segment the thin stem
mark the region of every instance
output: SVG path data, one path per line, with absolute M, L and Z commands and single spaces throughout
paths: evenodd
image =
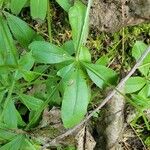
M 125 57 L 125 30 L 123 26 L 122 33 L 122 63 L 124 63 Z
M 48 30 L 49 40 L 52 44 L 52 33 L 51 20 L 52 20 L 51 16 L 51 12 L 50 1 L 48 0 L 47 7 L 47 16 Z
M 145 118 L 145 114 L 142 113 L 142 116 L 148 130 L 149 131 L 150 131 L 150 127 L 146 117 Z
M 124 46 L 125 42 L 125 29 L 123 26 L 122 33 L 122 64 L 124 62 L 125 58 L 125 44 Z M 121 0 L 122 6 L 122 19 L 124 25 L 125 19 L 125 0 Z
M 17 87 L 19 88 L 25 88 L 31 86 L 35 84 L 42 84 L 46 82 L 46 80 L 40 80 L 38 79 L 32 82 L 26 83 L 22 83 L 22 84 Z

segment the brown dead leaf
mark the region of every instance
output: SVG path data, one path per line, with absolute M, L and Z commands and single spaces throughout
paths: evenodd
M 93 137 L 89 131 L 88 127 L 86 127 L 84 126 L 78 133 L 75 138 L 77 143 L 77 150 L 93 150 L 96 144 L 96 143 Z

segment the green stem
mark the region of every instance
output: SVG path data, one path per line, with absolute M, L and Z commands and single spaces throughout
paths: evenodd
M 145 123 L 148 131 L 150 131 L 150 127 L 147 119 L 145 116 L 146 115 L 142 113 L 142 116 Z
M 125 29 L 123 27 L 122 32 L 122 63 L 124 63 L 125 57 Z
M 4 105 L 3 110 L 6 110 L 7 107 L 11 99 L 11 98 L 15 84 L 16 78 L 18 71 L 16 71 L 14 75 L 14 78 L 10 87 L 7 98 L 6 99 Z M 0 114 L 0 119 L 2 119 L 4 111 L 3 111 L 1 115 Z
M 48 30 L 49 40 L 52 44 L 52 33 L 51 20 L 52 20 L 51 16 L 51 12 L 50 1 L 48 0 L 47 7 L 47 16 Z

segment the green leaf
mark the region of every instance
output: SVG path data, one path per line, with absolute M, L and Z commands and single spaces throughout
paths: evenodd
M 147 145 L 146 146 L 150 147 L 150 136 L 146 137 L 146 140 L 143 142 Z
M 3 100 L 4 96 L 7 91 L 8 90 L 4 90 L 0 91 L 0 105 Z
M 47 10 L 47 0 L 30 0 L 30 3 L 31 15 L 33 19 L 37 19 L 44 20 L 46 16 Z
M 20 150 L 36 150 L 36 148 L 32 145 L 34 144 L 30 144 L 32 143 L 28 140 L 26 138 L 22 143 Z
M 17 51 L 15 46 L 14 43 L 12 36 L 8 27 L 5 19 L 1 16 L 0 17 L 0 34 L 1 32 L 0 39 L 0 54 L 3 56 L 5 64 L 14 65 L 18 64 L 17 63 Z
M 105 66 L 108 65 L 109 61 L 109 59 L 107 55 L 105 55 L 101 57 L 96 61 L 96 64 L 103 65 Z
M 21 145 L 23 141 L 24 137 L 23 135 L 18 135 L 17 137 L 10 142 L 1 147 L 0 146 L 0 150 L 20 150 Z
M 71 75 L 75 70 L 75 66 L 74 68 L 75 64 L 73 63 L 71 64 L 66 66 L 60 69 L 57 73 L 57 75 L 61 77 L 62 79 L 63 77 L 63 81 L 60 87 L 62 93 L 63 93 L 65 88 L 67 84 L 67 82 L 69 79 Z
M 57 78 L 51 78 L 50 76 L 49 80 L 48 78 L 46 82 L 47 94 L 50 94 L 53 89 L 56 88 L 56 87 L 58 80 Z M 53 105 L 57 104 L 58 105 L 62 104 L 61 103 L 61 97 L 58 89 L 53 96 L 52 96 L 50 104 Z
M 116 72 L 111 69 L 104 66 L 103 65 L 93 64 L 84 63 L 84 65 L 86 68 L 88 74 L 91 79 L 98 87 L 102 88 L 107 85 L 107 86 L 110 85 L 115 85 L 117 82 L 117 78 L 118 80 Z
M 148 47 L 146 44 L 141 41 L 137 41 L 134 45 L 132 49 L 132 56 L 137 60 L 141 57 L 144 52 Z M 146 76 L 147 76 L 148 73 L 150 68 L 150 54 L 148 54 L 144 60 L 143 61 L 143 62 L 139 68 L 138 68 L 141 73 Z
M 19 65 L 20 69 L 23 69 L 28 71 L 33 67 L 34 63 L 34 59 L 31 52 L 27 53 L 21 57 L 19 61 Z
M 71 6 L 73 5 L 70 0 L 56 0 L 56 1 L 64 10 L 68 12 Z
M 150 108 L 150 99 L 148 98 L 143 98 L 142 96 L 138 95 L 132 94 L 132 101 L 138 106 L 142 109 L 146 109 Z
M 70 77 L 67 84 L 68 84 L 65 89 L 64 95 L 63 98 L 62 106 L 61 110 L 61 114 L 64 125 L 66 128 L 70 128 L 78 124 L 84 117 L 87 111 L 87 107 L 89 102 L 89 97 L 88 91 L 89 91 L 87 86 L 86 81 L 83 76 L 83 74 L 79 71 L 81 70 L 76 70 Z
M 72 40 L 65 42 L 62 47 L 64 50 L 68 52 L 68 54 L 70 54 L 71 55 L 75 53 L 74 44 Z
M 4 129 L 4 130 L 9 128 L 9 126 L 1 122 L 0 123 L 0 129 Z
M 138 94 L 139 95 L 145 98 L 146 98 L 150 97 L 150 84 L 146 84 L 140 91 Z
M 35 114 L 30 121 L 26 128 L 27 129 L 28 129 L 35 124 L 35 123 L 39 118 L 41 114 L 45 107 L 46 108 L 47 107 L 50 102 L 51 102 L 52 98 L 59 88 L 60 87 L 60 83 L 62 83 L 64 79 L 64 77 L 53 89 L 47 96 L 47 98 L 41 106 L 35 113 Z M 71 70 L 67 70 L 69 71 L 65 74 L 68 76 L 68 74 L 73 73 L 71 71 L 72 69 L 71 67 Z
M 28 26 L 28 24 L 19 18 L 15 16 L 8 13 L 4 13 L 6 14 L 7 21 L 10 28 L 14 36 L 19 42 L 22 46 L 28 47 L 28 46 L 32 41 L 34 38 L 34 37 L 36 34 L 34 30 Z
M 70 55 L 61 48 L 56 46 L 56 45 L 46 42 L 42 41 L 36 41 L 31 44 L 30 45 L 29 47 L 32 51 L 34 57 L 37 62 L 40 63 L 51 64 L 60 63 L 65 61 L 69 61 L 73 59 Z
M 140 90 L 146 83 L 146 80 L 144 78 L 140 77 L 130 77 L 125 84 L 125 92 L 128 93 L 133 93 Z
M 1 9 L 5 0 L 0 0 L 0 9 Z
M 82 46 L 80 51 L 79 58 L 80 61 L 89 62 L 91 62 L 91 55 L 89 51 L 89 49 L 84 46 Z
M 17 121 L 18 126 L 25 126 L 26 124 L 23 120 L 19 112 L 18 111 L 17 109 L 16 112 L 17 120 L 18 122 Z
M 0 129 L 0 138 L 1 140 L 5 140 L 9 141 L 13 139 L 14 139 L 14 138 L 17 134 L 14 133 L 9 131 L 10 130 L 4 129 Z
M 18 96 L 22 99 L 20 99 L 23 104 L 30 110 L 34 110 L 35 111 L 39 109 L 43 103 L 44 102 L 40 99 L 36 98 L 35 97 L 23 94 L 21 94 Z
M 6 109 L 2 110 L 5 112 L 3 112 L 4 116 L 3 114 L 3 120 L 5 124 L 9 126 L 9 128 L 13 128 L 16 129 L 17 127 L 18 120 L 17 119 L 16 109 L 13 101 L 12 100 L 10 101 L 9 102 L 7 105 Z
M 60 69 L 57 73 L 57 75 L 63 78 L 66 78 L 68 73 L 71 72 L 71 73 L 74 72 L 75 68 L 74 67 L 74 63 L 71 64 Z
M 69 20 L 71 25 L 72 31 L 72 35 L 74 43 L 75 50 L 76 52 L 79 48 L 80 49 L 82 43 L 84 43 L 87 36 L 85 35 L 83 40 L 82 38 L 81 40 L 81 35 L 83 31 L 83 27 L 86 28 L 86 33 L 87 35 L 88 29 L 88 25 L 84 25 L 86 13 L 86 7 L 82 2 L 78 1 L 76 1 L 74 5 L 74 6 L 69 9 Z
M 24 70 L 22 70 L 20 71 L 24 79 L 29 82 L 34 81 L 32 80 L 36 79 L 38 73 L 36 74 L 35 72 Z
M 22 55 L 19 61 L 19 73 L 18 73 L 16 78 L 19 79 L 22 77 L 22 72 L 25 71 L 31 71 L 29 70 L 33 67 L 34 63 L 34 59 L 31 52 L 28 53 L 26 53 L 23 57 Z
M 12 13 L 13 13 L 17 15 L 19 14 L 21 10 L 24 6 L 26 4 L 27 0 L 11 0 L 11 1 L 10 5 Z

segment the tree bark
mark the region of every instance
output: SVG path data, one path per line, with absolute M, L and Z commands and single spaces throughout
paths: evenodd
M 150 0 L 94 0 L 93 3 L 93 5 L 91 9 L 90 20 L 90 24 L 94 27 L 101 31 L 112 32 L 113 32 L 117 31 L 123 27 L 135 25 L 145 22 L 149 22 L 150 20 Z

